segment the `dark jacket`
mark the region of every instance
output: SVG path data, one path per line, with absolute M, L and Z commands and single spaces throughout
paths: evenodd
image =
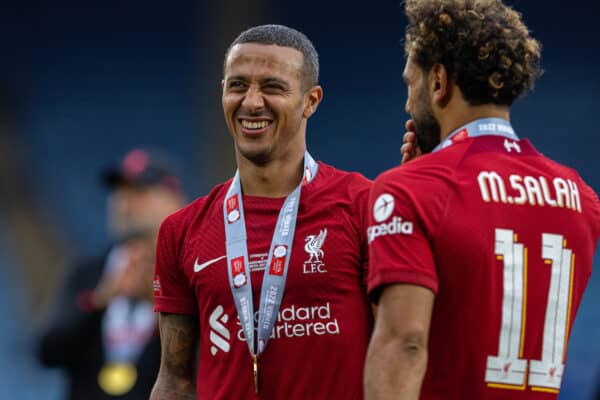
M 136 364 L 138 377 L 135 386 L 127 393 L 120 396 L 112 396 L 104 392 L 98 384 L 98 376 L 105 359 L 102 341 L 101 324 L 105 310 L 87 310 L 81 303 L 83 293 L 88 293 L 95 288 L 103 273 L 105 256 L 89 260 L 77 266 L 68 277 L 58 303 L 58 308 L 55 316 L 41 338 L 38 351 L 39 360 L 46 366 L 62 368 L 66 370 L 69 382 L 67 399 L 72 400 L 106 400 L 110 399 L 135 400 L 148 399 L 157 375 L 160 361 L 160 344 L 158 330 L 146 346 Z

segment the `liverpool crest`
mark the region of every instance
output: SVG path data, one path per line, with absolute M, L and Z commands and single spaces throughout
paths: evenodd
M 312 273 L 322 273 L 327 272 L 324 267 L 323 259 L 324 255 L 322 248 L 327 235 L 327 228 L 321 230 L 318 235 L 308 235 L 305 239 L 305 244 L 304 248 L 310 257 L 304 263 L 303 271 L 307 274 Z

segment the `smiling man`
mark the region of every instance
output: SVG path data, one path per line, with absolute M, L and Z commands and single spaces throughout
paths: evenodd
M 160 312 L 160 328 L 162 347 L 161 369 L 151 399 L 253 399 L 362 399 L 362 371 L 373 319 L 364 286 L 367 265 L 366 206 L 370 182 L 359 174 L 343 172 L 313 159 L 306 150 L 306 122 L 316 112 L 324 92 L 318 84 L 318 56 L 311 42 L 300 32 L 280 25 L 265 25 L 243 32 L 230 46 L 225 56 L 222 103 L 226 122 L 233 139 L 238 170 L 233 179 L 215 187 L 209 194 L 168 218 L 161 228 L 155 274 L 155 309 Z

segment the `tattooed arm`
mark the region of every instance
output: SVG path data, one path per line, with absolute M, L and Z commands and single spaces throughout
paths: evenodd
M 196 347 L 198 336 L 198 324 L 196 318 L 188 315 L 161 313 L 159 317 L 159 326 L 161 341 L 161 363 L 158 376 L 149 400 L 191 400 L 196 399 L 195 377 Z

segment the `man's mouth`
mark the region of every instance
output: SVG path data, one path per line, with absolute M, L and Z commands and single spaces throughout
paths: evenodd
M 242 129 L 242 133 L 250 135 L 256 135 L 264 133 L 273 122 L 272 120 L 261 120 L 239 119 Z

